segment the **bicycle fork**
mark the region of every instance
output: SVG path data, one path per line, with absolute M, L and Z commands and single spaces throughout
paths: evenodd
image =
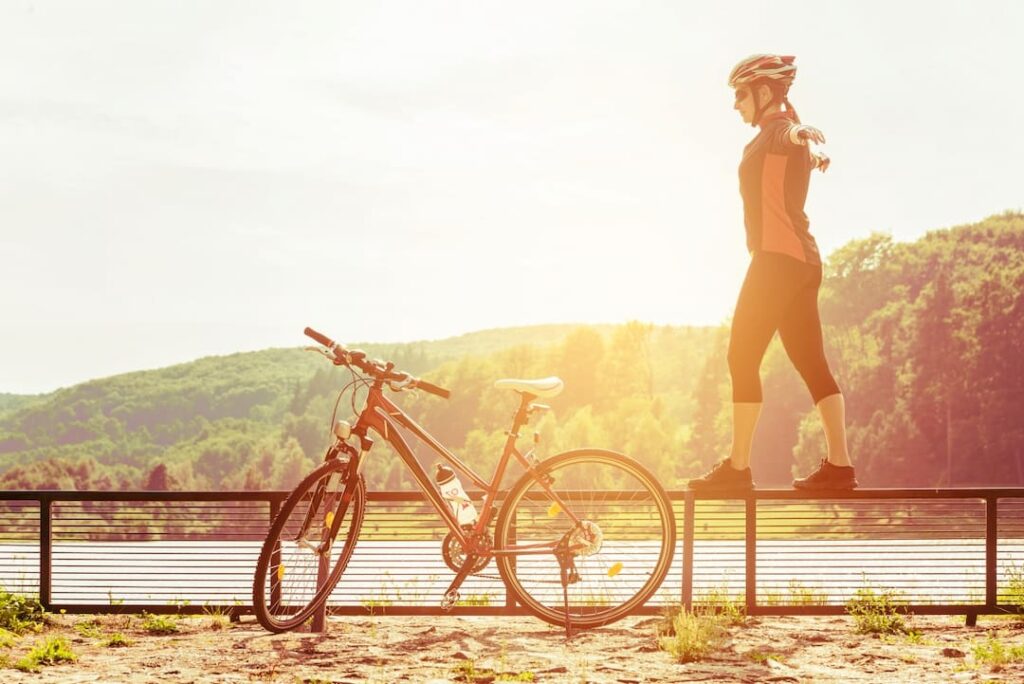
M 327 556 L 343 521 L 358 485 L 358 457 L 353 453 L 349 454 L 350 461 L 340 476 L 345 485 L 341 492 L 329 492 L 330 480 L 320 483 L 313 495 L 303 523 L 294 540 L 299 546 L 321 556 Z M 321 511 L 320 506 L 324 499 L 329 493 L 337 496 L 326 508 L 336 508 L 332 511 L 327 511 L 325 520 L 320 520 Z M 315 546 L 306 537 L 315 524 L 320 529 L 320 542 Z

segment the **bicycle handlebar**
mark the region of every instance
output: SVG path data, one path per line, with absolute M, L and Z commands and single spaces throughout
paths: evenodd
M 366 360 L 366 354 L 359 350 L 348 350 L 325 335 L 309 327 L 305 327 L 304 334 L 330 350 L 335 359 L 335 363 L 339 365 L 353 365 L 376 379 L 384 381 L 406 381 L 406 386 L 410 388 L 419 389 L 446 399 L 450 398 L 450 391 L 441 387 L 417 378 L 408 373 L 392 371 L 392 365 Z
M 306 327 L 304 330 L 304 334 L 324 346 L 333 349 L 335 347 L 335 343 L 326 336 L 310 327 Z
M 413 384 L 417 389 L 421 389 L 427 392 L 442 398 L 447 399 L 450 397 L 450 391 L 422 380 L 416 379 Z

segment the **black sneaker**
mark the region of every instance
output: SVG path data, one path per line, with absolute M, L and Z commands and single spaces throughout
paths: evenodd
M 794 488 L 808 490 L 844 490 L 853 489 L 858 486 L 853 466 L 835 466 L 823 458 L 820 467 L 816 471 L 804 478 L 795 479 L 792 484 Z
M 688 485 L 689 489 L 702 492 L 721 491 L 748 491 L 754 488 L 750 467 L 740 470 L 732 467 L 730 459 L 727 458 L 714 466 L 710 472 L 703 476 L 689 480 Z

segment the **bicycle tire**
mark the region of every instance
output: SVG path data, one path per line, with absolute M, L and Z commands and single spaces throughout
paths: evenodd
M 675 549 L 675 519 L 671 501 L 657 479 L 634 459 L 602 449 L 569 451 L 542 461 L 535 474 L 527 473 L 513 485 L 503 503 L 495 528 L 495 550 L 501 550 L 529 544 L 554 541 L 560 536 L 579 534 L 572 530 L 579 529 L 543 489 L 541 481 L 551 477 L 550 488 L 592 527 L 587 528 L 599 548 L 573 557 L 580 581 L 568 585 L 570 622 L 574 628 L 596 628 L 621 619 L 646 602 L 658 589 L 668 572 Z M 533 555 L 496 555 L 498 568 L 507 590 L 531 613 L 550 624 L 565 626 L 566 618 L 559 561 L 553 553 Z M 656 522 L 648 527 L 645 517 Z
M 334 539 L 326 540 L 333 518 L 341 507 L 348 463 L 334 459 L 322 464 L 299 483 L 283 503 L 269 530 L 260 553 L 253 582 L 253 600 L 254 612 L 260 624 L 269 631 L 279 633 L 299 627 L 327 600 L 339 581 L 352 556 L 363 520 L 366 499 L 365 482 L 360 474 L 344 514 L 349 519 L 344 543 L 339 549 Z M 307 519 L 324 522 L 316 525 L 313 539 L 309 537 L 310 526 L 306 526 L 306 535 L 298 535 Z M 327 542 L 328 555 L 326 559 L 316 548 Z M 316 572 L 303 575 L 303 568 L 309 566 L 316 562 Z M 330 571 L 322 582 L 324 571 L 322 564 L 329 566 Z M 344 518 L 337 527 L 339 535 L 345 526 Z M 284 592 L 294 590 L 294 595 L 284 596 Z

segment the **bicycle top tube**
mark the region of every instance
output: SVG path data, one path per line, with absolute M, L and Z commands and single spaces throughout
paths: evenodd
M 385 385 L 394 391 L 420 389 L 447 399 L 451 395 L 448 390 L 419 379 L 403 371 L 395 371 L 393 363 L 369 358 L 360 350 L 350 350 L 311 328 L 306 328 L 305 334 L 322 344 L 327 350 L 313 348 L 336 364 L 359 370 L 373 380 L 367 400 L 352 431 L 361 441 L 363 451 L 367 451 L 373 445 L 367 434 L 371 429 L 388 442 L 404 462 L 418 485 L 455 535 L 462 540 L 463 532 L 432 481 L 396 426 L 406 429 L 459 472 L 470 479 L 485 494 L 484 507 L 473 529 L 481 533 L 489 522 L 509 460 L 514 456 L 527 471 L 532 471 L 534 466 L 515 446 L 519 429 L 528 422 L 535 396 L 528 392 L 516 389 L 521 395 L 520 405 L 513 419 L 512 429 L 508 431 L 505 445 L 490 482 L 481 477 L 467 464 L 463 462 L 401 409 L 384 396 L 383 389 Z M 562 503 L 543 481 L 540 486 L 558 503 Z M 563 505 L 574 521 L 575 516 Z

